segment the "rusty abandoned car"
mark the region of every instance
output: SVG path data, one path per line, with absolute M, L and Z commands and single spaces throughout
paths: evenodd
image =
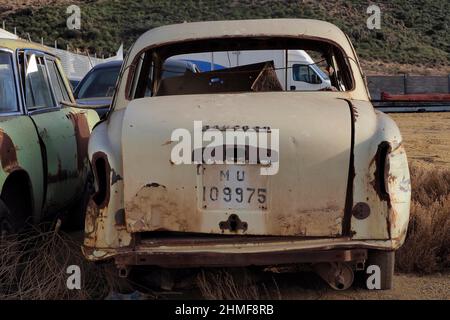
M 346 289 L 352 284 L 355 271 L 362 271 L 371 265 L 377 265 L 381 273 L 381 289 L 391 288 L 395 252 L 404 242 L 408 224 L 411 191 L 408 164 L 398 127 L 389 116 L 374 110 L 354 48 L 346 35 L 334 25 L 323 21 L 296 19 L 274 19 L 186 23 L 155 28 L 142 35 L 132 47 L 124 63 L 108 117 L 95 127 L 89 142 L 89 155 L 96 182 L 96 191 L 89 202 L 86 215 L 83 251 L 87 258 L 94 261 L 113 259 L 121 276 L 126 277 L 134 266 L 150 265 L 167 267 L 266 266 L 303 263 L 309 265 L 335 289 Z M 174 162 L 173 151 L 181 140 L 173 139 L 175 131 L 182 129 L 194 136 L 193 156 L 198 150 L 205 152 L 209 143 L 195 143 L 195 121 L 201 121 L 201 133 L 253 132 L 260 138 L 263 132 L 270 137 L 270 144 L 257 146 L 259 154 L 266 154 L 270 161 L 248 161 L 249 145 L 222 143 L 215 144 L 218 158 L 224 159 L 219 150 L 226 150 L 227 161 L 210 163 L 204 157 L 189 164 Z M 304 50 L 330 79 L 329 87 L 312 90 L 289 89 L 287 78 L 293 76 L 300 81 L 308 81 L 308 65 L 283 62 L 284 69 L 268 56 L 274 52 L 284 52 L 287 60 L 289 50 Z M 212 66 L 215 54 L 226 57 L 224 68 L 196 73 L 186 73 L 166 79 L 162 78 L 164 60 L 170 59 L 210 57 Z M 252 51 L 253 60 L 232 63 L 244 51 Z M 262 174 L 260 169 L 278 166 L 271 174 Z
M 21 230 L 27 222 L 38 223 L 63 211 L 68 210 L 82 216 L 84 210 L 80 204 L 87 186 L 87 179 L 90 168 L 87 156 L 87 146 L 92 128 L 99 119 L 95 111 L 85 110 L 65 106 L 60 102 L 75 103 L 69 84 L 64 74 L 59 59 L 42 47 L 25 41 L 0 39 L 0 153 L 1 160 L 0 177 L 1 194 L 0 207 L 0 223 L 2 234 Z M 71 221 L 76 222 L 77 216 Z

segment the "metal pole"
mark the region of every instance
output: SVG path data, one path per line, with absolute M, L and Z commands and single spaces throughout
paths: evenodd
M 404 74 L 404 94 L 408 94 L 407 81 L 407 74 Z
M 448 76 L 448 93 L 450 93 L 450 73 Z
M 285 69 L 284 67 L 285 77 L 285 91 L 287 91 L 291 89 L 289 88 L 288 87 L 288 61 L 289 63 L 288 58 L 288 51 L 289 50 L 285 49 L 285 63 L 284 65 Z
M 4 19 L 2 25 L 2 26 L 5 31 L 6 29 L 6 27 Z

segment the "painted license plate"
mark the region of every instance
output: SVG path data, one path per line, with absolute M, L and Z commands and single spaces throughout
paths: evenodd
M 260 175 L 260 167 L 256 165 L 203 165 L 202 183 L 200 194 L 203 208 L 211 210 L 230 209 L 266 210 L 268 205 L 268 176 Z

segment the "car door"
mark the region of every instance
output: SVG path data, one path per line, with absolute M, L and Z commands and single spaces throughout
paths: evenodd
M 53 57 L 38 51 L 26 50 L 18 55 L 20 60 L 26 110 L 36 127 L 39 136 L 44 164 L 44 178 L 45 199 L 43 211 L 50 214 L 65 207 L 75 198 L 80 187 L 80 180 L 77 162 L 77 142 L 73 115 L 70 108 L 62 106 L 61 101 L 70 99 L 65 85 L 59 73 Z
M 13 51 L 5 48 L 0 48 L 0 165 L 0 184 L 1 198 L 11 213 L 15 215 L 31 216 L 39 219 L 43 196 L 42 180 L 43 182 L 41 152 L 35 127 L 31 119 L 24 114 L 21 100 L 19 96 L 20 91 L 15 56 Z M 22 184 L 17 189 L 11 181 L 22 181 L 23 173 L 29 178 L 29 185 Z

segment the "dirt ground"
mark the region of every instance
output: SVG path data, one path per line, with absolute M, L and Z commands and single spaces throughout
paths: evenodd
M 407 155 L 412 163 L 427 166 L 434 166 L 450 168 L 450 112 L 434 113 L 430 112 L 428 113 L 393 113 L 389 114 L 396 122 L 400 128 L 403 137 Z
M 450 273 L 421 276 L 412 274 L 394 274 L 394 287 L 390 290 L 366 290 L 362 274 L 358 273 L 352 287 L 343 291 L 337 291 L 331 288 L 317 275 L 310 271 L 278 273 L 250 271 L 242 269 L 241 275 L 235 275 L 232 282 L 219 277 L 214 282 L 210 277 L 210 286 L 206 293 L 199 288 L 176 288 L 183 282 L 193 284 L 195 280 L 189 277 L 181 281 L 175 281 L 173 289 L 166 291 L 162 290 L 149 296 L 139 291 L 129 294 L 111 296 L 107 299 L 135 299 L 139 300 L 154 299 L 171 299 L 180 300 L 203 299 L 215 300 L 220 299 L 293 300 L 450 300 Z M 252 278 L 250 282 L 245 281 Z
M 420 276 L 407 274 L 396 274 L 394 278 L 394 287 L 390 290 L 368 290 L 354 284 L 350 289 L 343 291 L 336 291 L 331 289 L 313 274 L 309 276 L 316 280 L 311 280 L 309 285 L 303 285 L 294 279 L 290 279 L 290 281 L 285 281 L 279 280 L 280 292 L 282 299 L 300 299 L 351 300 L 426 300 L 437 300 L 450 300 L 450 274 L 437 274 L 424 276 Z M 308 276 L 304 273 L 303 277 Z

